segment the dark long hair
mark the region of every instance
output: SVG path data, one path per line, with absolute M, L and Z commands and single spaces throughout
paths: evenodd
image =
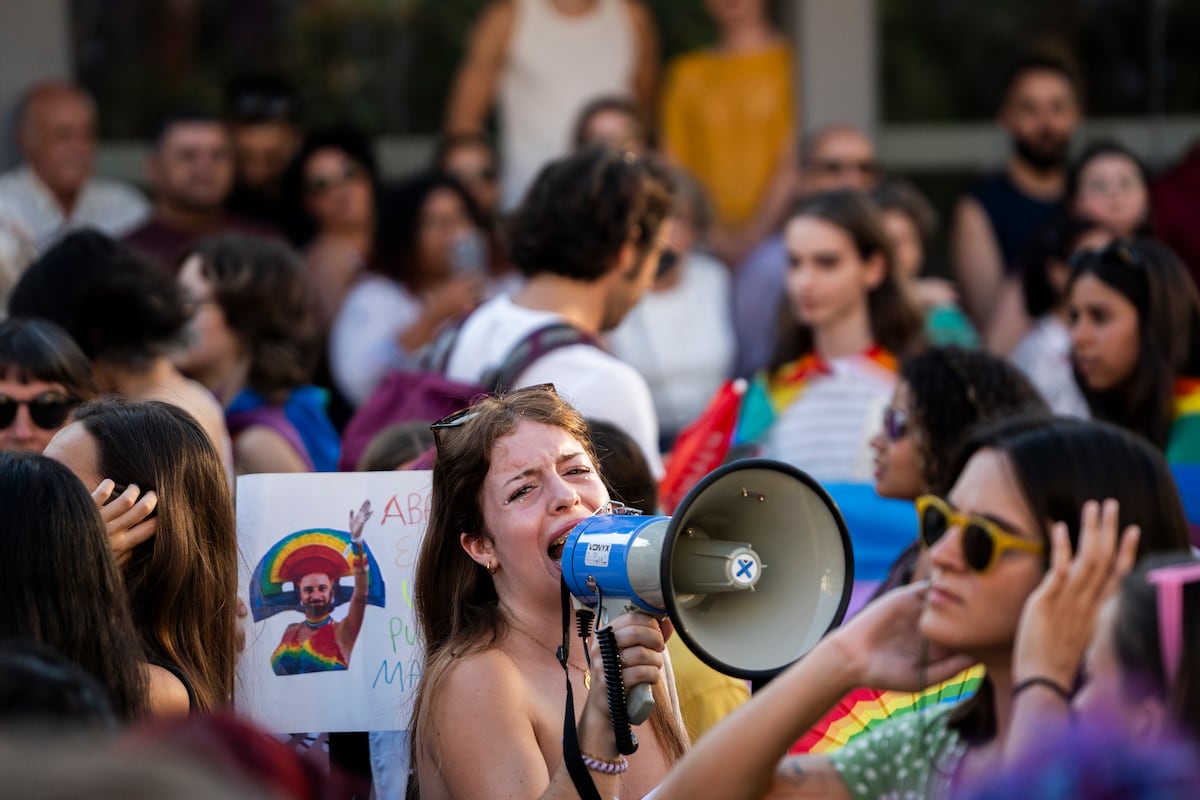
M 177 666 L 194 689 L 199 710 L 210 711 L 228 704 L 233 692 L 235 656 L 237 549 L 232 500 L 222 463 L 211 441 L 192 416 L 175 406 L 155 401 L 135 403 L 109 400 L 82 407 L 75 416 L 96 442 L 99 474 L 121 484 L 135 484 L 145 491 L 154 490 L 158 496 L 156 533 L 135 548 L 121 570 L 135 621 L 150 660 Z
M 147 711 L 147 678 L 143 671 L 142 647 L 130 615 L 129 604 L 111 552 L 106 530 L 93 500 L 78 478 L 61 464 L 41 455 L 0 451 L 0 580 L 5 588 L 4 602 L 0 604 L 0 638 L 33 640 L 53 648 L 96 679 L 107 689 L 117 715 L 130 721 Z
M 1083 253 L 1073 261 L 1068 294 L 1081 276 L 1092 275 L 1127 298 L 1137 308 L 1140 348 L 1133 372 L 1119 386 L 1100 392 L 1089 389 L 1081 374 L 1075 376 L 1095 418 L 1112 422 L 1140 434 L 1161 448 L 1166 448 L 1174 418 L 1174 388 L 1176 380 L 1183 376 L 1200 376 L 1200 299 L 1195 286 L 1184 266 L 1169 248 L 1154 240 L 1131 240 L 1121 239 L 1100 251 Z
M 819 194 L 801 201 L 788 216 L 788 221 L 801 217 L 814 217 L 842 229 L 851 239 L 860 258 L 865 260 L 878 254 L 882 256 L 885 266 L 884 278 L 868 293 L 868 311 L 872 337 L 876 343 L 899 358 L 920 350 L 924 343 L 922 316 L 899 286 L 891 243 L 883 226 L 881 211 L 871 198 L 858 190 L 837 190 Z M 786 291 L 781 298 L 778 311 L 779 329 L 774 353 L 768 367 L 772 371 L 812 352 L 814 347 L 813 333 L 810 328 L 797 322 Z
M 982 429 L 970 438 L 960 453 L 954 474 L 960 474 L 972 455 L 983 450 L 993 450 L 1006 456 L 1013 476 L 1035 520 L 1066 522 L 1073 550 L 1078 543 L 1080 510 L 1087 500 L 1113 498 L 1120 502 L 1120 528 L 1137 523 L 1142 532 L 1138 548 L 1138 559 L 1150 553 L 1189 552 L 1188 525 L 1173 478 L 1162 454 L 1143 440 L 1114 425 L 1066 418 L 1019 417 Z M 978 693 L 952 712 L 949 722 L 971 743 L 990 741 L 997 729 L 992 682 L 986 678 Z M 1048 528 L 1041 530 L 1044 541 L 1049 542 Z

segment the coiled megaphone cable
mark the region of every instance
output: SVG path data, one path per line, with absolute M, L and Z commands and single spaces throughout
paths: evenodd
M 632 728 L 627 707 L 627 699 L 623 678 L 620 657 L 615 635 L 610 624 L 605 624 L 604 628 L 596 628 L 595 633 L 601 654 L 610 714 L 618 751 L 622 755 L 632 755 L 638 748 L 638 739 Z M 603 608 L 603 590 L 597 585 L 598 607 Z

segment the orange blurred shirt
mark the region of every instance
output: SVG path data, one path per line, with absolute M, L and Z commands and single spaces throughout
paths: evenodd
M 782 149 L 794 140 L 793 81 L 791 52 L 784 42 L 757 52 L 731 54 L 714 51 L 697 51 L 676 58 L 669 67 L 662 102 L 662 133 L 665 150 L 699 178 L 709 192 L 721 224 L 739 226 L 751 219 L 774 175 Z

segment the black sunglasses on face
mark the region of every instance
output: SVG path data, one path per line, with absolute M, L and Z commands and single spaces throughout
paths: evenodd
M 908 428 L 908 419 L 905 411 L 889 406 L 884 409 L 883 416 L 883 426 L 885 435 L 889 441 L 895 442 L 902 438 L 907 434 Z
M 34 424 L 44 430 L 54 430 L 63 426 L 73 409 L 78 405 L 78 401 L 53 393 L 44 393 L 29 400 L 17 400 L 8 396 L 0 395 L 0 429 L 6 429 L 14 423 L 20 405 L 26 406 Z

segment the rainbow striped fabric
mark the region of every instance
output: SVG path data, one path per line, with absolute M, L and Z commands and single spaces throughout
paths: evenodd
M 273 670 L 276 675 L 293 675 L 317 672 L 347 670 L 348 663 L 336 640 L 335 623 L 330 621 L 302 642 L 298 635 L 304 628 L 302 623 L 289 628 L 280 644 L 272 654 L 271 661 Z
M 794 754 L 811 753 L 826 753 L 839 749 L 857 737 L 892 717 L 968 698 L 977 691 L 985 674 L 982 666 L 976 665 L 943 682 L 919 692 L 904 692 L 863 688 L 852 692 L 842 699 L 826 717 L 801 738 L 789 751 Z

